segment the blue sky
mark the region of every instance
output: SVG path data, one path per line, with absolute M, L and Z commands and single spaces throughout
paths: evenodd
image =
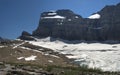
M 104 6 L 109 5 L 115 5 L 120 2 L 120 0 L 0 0 L 0 36 L 3 37 L 13 39 L 17 38 L 21 33 L 24 30 L 29 32 L 32 33 L 32 31 L 36 29 L 38 26 L 40 15 L 42 12 L 51 10 L 64 9 L 69 9 L 82 16 L 83 17 L 87 17 L 91 14 L 101 10 Z

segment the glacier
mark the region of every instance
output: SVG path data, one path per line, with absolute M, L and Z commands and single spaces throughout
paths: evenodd
M 76 63 L 80 65 L 86 65 L 90 68 L 99 68 L 103 70 L 104 71 L 120 71 L 120 44 L 112 44 L 96 43 L 83 43 L 85 42 L 77 43 L 66 43 L 63 41 L 58 40 L 56 39 L 53 41 L 52 42 L 50 37 L 46 37 L 48 38 L 39 39 L 35 38 L 37 40 L 35 41 L 30 41 L 28 42 L 34 45 L 41 46 L 47 48 L 49 48 L 55 51 L 65 55 L 70 59 L 74 59 L 74 63 Z M 77 42 L 79 41 L 75 41 L 73 42 Z

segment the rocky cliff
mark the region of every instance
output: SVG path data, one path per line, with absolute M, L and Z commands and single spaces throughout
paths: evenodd
M 80 15 L 76 14 L 70 10 L 63 9 L 61 10 L 45 12 L 42 13 L 40 18 L 39 25 L 36 30 L 33 31 L 32 36 L 42 37 L 46 37 L 50 36 L 56 38 L 60 38 L 70 40 L 78 40 L 95 41 L 100 41 L 111 40 L 115 40 L 119 41 L 120 39 L 120 7 L 120 2 L 119 4 L 105 7 L 101 10 L 100 11 L 93 14 L 90 17 L 86 18 L 82 18 Z
M 30 33 L 29 33 L 25 31 L 23 31 L 21 36 L 17 37 L 24 40 L 35 40 Z

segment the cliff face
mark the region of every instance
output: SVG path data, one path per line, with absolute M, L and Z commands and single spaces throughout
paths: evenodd
M 80 15 L 76 14 L 70 10 L 60 10 L 47 12 L 43 12 L 40 19 L 38 28 L 34 31 L 33 30 L 32 36 L 42 37 L 46 37 L 50 36 L 56 38 L 60 38 L 70 40 L 82 40 L 91 41 L 96 40 L 96 41 L 113 40 L 120 40 L 120 4 L 116 4 L 118 5 L 111 6 L 107 6 L 102 9 L 102 10 L 94 14 L 87 18 L 82 18 Z
M 103 28 L 101 30 L 101 35 L 102 39 L 107 40 L 120 40 L 120 33 L 119 35 L 120 31 L 120 13 L 119 15 L 120 11 L 120 3 L 115 6 L 107 6 L 104 8 L 99 12 L 101 15 L 100 22 L 100 26 L 101 24 Z
M 39 26 L 33 33 L 34 36 L 45 37 L 49 36 L 57 38 L 57 37 L 65 39 L 72 40 L 81 38 L 81 35 L 78 33 L 84 33 L 82 32 L 86 29 L 86 25 L 84 23 L 84 19 L 80 16 L 73 13 L 72 11 L 68 10 L 59 10 L 55 12 L 46 12 L 42 13 L 41 18 L 39 24 Z

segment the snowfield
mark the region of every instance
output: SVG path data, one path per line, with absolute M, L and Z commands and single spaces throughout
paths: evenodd
M 65 17 L 59 15 L 55 15 L 55 16 L 46 17 L 42 17 L 42 19 L 65 19 Z
M 25 59 L 26 62 L 27 61 L 32 61 L 37 59 L 34 59 L 38 56 L 31 55 L 30 57 L 26 57 L 26 59 L 25 57 L 21 57 L 17 58 L 18 60 Z
M 68 57 L 70 59 L 74 59 L 74 62 L 77 64 L 84 65 L 88 65 L 88 67 L 93 68 L 100 68 L 105 71 L 120 71 L 120 44 L 110 44 L 94 43 L 76 43 L 78 44 L 66 43 L 58 40 L 52 41 L 49 40 L 51 39 L 49 36 L 48 38 L 40 39 L 35 39 L 38 41 L 30 41 L 28 42 L 34 45 L 41 46 L 47 48 L 53 49 L 53 50 L 58 52 L 62 54 L 65 54 L 67 58 Z
M 100 19 L 101 16 L 98 14 L 94 14 L 88 17 L 90 19 Z

